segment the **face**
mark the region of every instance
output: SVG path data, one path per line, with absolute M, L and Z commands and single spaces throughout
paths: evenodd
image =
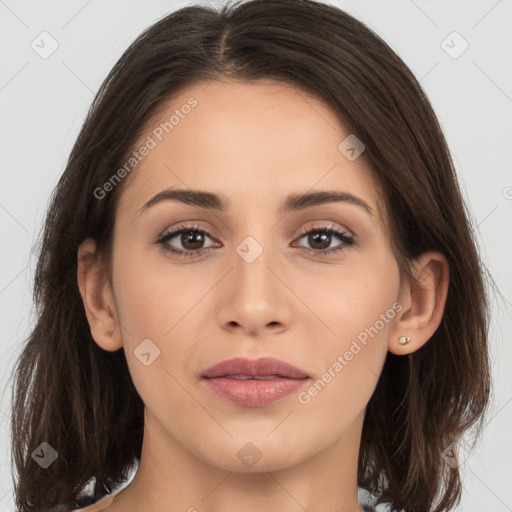
M 349 134 L 326 104 L 306 93 L 272 81 L 238 83 L 213 81 L 189 88 L 171 101 L 152 123 L 138 145 L 148 148 L 128 177 L 116 213 L 113 253 L 113 295 L 124 349 L 132 379 L 144 403 L 151 427 L 178 447 L 215 466 L 237 471 L 252 470 L 241 463 L 240 449 L 264 455 L 257 468 L 271 470 L 298 463 L 318 453 L 354 431 L 375 388 L 386 355 L 399 297 L 399 272 L 385 230 L 376 187 L 363 155 L 351 160 L 338 147 Z M 299 368 L 307 377 L 275 401 L 238 403 L 214 391 L 202 374 L 216 363 L 237 357 L 253 359 L 271 356 Z M 199 191 L 211 194 L 200 205 L 169 198 L 148 202 L 163 191 Z M 287 201 L 291 196 L 321 192 L 346 193 L 345 200 Z

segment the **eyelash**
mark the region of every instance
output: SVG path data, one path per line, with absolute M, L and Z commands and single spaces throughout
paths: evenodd
M 207 248 L 186 251 L 174 249 L 167 245 L 168 241 L 185 232 L 198 232 L 208 237 L 213 239 L 213 237 L 207 230 L 200 228 L 196 225 L 179 225 L 175 230 L 163 234 L 158 237 L 155 243 L 162 245 L 163 250 L 178 257 L 197 257 L 209 249 Z M 332 255 L 344 250 L 348 247 L 352 246 L 356 243 L 354 237 L 350 235 L 345 231 L 336 228 L 332 225 L 319 225 L 311 228 L 299 235 L 298 240 L 311 233 L 325 233 L 335 236 L 343 242 L 340 246 L 332 249 L 311 249 L 300 247 L 307 251 L 316 255 L 320 254 L 325 255 Z

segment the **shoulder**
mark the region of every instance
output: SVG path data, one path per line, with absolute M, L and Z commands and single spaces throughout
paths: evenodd
M 93 502 L 91 505 L 84 507 L 86 508 L 82 508 L 76 509 L 81 511 L 82 512 L 96 512 L 102 510 L 103 510 L 113 503 L 114 495 L 110 494 L 105 496 L 98 501 Z
M 103 496 L 99 499 L 89 496 L 79 498 L 71 503 L 65 503 L 52 508 L 51 508 L 49 512 L 69 512 L 73 511 L 88 512 L 97 512 L 103 510 L 109 506 L 113 501 L 115 494 L 109 494 Z M 365 512 L 374 512 L 374 509 L 368 505 L 362 504 L 363 508 Z
M 83 496 L 71 501 L 57 505 L 48 509 L 47 512 L 73 512 L 77 511 L 84 512 L 97 512 L 103 510 L 111 504 L 114 498 L 115 494 L 106 494 L 108 495 L 94 496 Z

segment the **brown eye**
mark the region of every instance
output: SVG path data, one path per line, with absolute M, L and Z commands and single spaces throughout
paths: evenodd
M 195 226 L 179 226 L 177 229 L 170 232 L 165 233 L 157 239 L 156 243 L 161 244 L 165 251 L 178 256 L 187 257 L 197 256 L 201 254 L 207 249 L 204 245 L 207 238 L 211 238 L 211 235 L 206 231 Z
M 302 239 L 306 237 L 306 242 L 311 247 L 305 247 L 305 249 L 313 253 L 328 254 L 336 253 L 355 243 L 354 238 L 346 232 L 330 226 L 320 226 L 305 232 L 298 239 Z M 334 247 L 330 247 L 334 239 L 338 239 L 342 243 Z

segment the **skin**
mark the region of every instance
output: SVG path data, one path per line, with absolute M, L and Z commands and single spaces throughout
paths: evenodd
M 193 95 L 199 104 L 144 157 L 127 179 L 116 213 L 114 234 L 112 288 L 101 268 L 94 239 L 85 239 L 78 249 L 78 283 L 94 341 L 107 352 L 124 348 L 132 379 L 145 405 L 145 428 L 141 463 L 135 478 L 105 510 L 117 512 L 176 510 L 205 512 L 276 511 L 284 512 L 359 511 L 356 477 L 360 439 L 366 407 L 376 385 L 388 350 L 401 356 L 415 351 L 428 341 L 441 322 L 448 288 L 448 263 L 442 254 L 429 251 L 411 263 L 418 281 L 414 287 L 402 281 L 384 228 L 388 218 L 380 206 L 378 190 L 363 154 L 351 162 L 337 148 L 349 133 L 323 101 L 284 84 L 265 80 L 250 83 L 221 81 L 197 84 L 170 101 L 153 121 L 141 141 Z M 226 401 L 210 391 L 198 374 L 216 363 L 237 356 L 252 358 L 272 355 L 304 370 L 310 377 L 306 390 L 326 372 L 364 329 L 370 327 L 397 302 L 401 309 L 309 403 L 301 404 L 296 392 L 266 407 L 250 409 Z M 202 256 L 182 258 L 167 253 L 154 241 L 160 234 L 174 230 L 179 223 L 192 223 L 211 233 L 199 247 L 207 247 Z M 170 187 L 197 189 L 223 195 L 231 204 L 223 213 L 168 200 L 139 213 L 140 208 L 157 193 Z M 277 211 L 289 194 L 315 190 L 343 190 L 361 198 L 373 209 L 373 218 L 359 206 L 345 202 L 332 202 L 284 214 Z M 326 224 L 353 234 L 357 242 L 334 254 L 322 255 L 303 233 Z M 133 354 L 138 345 L 148 337 L 160 349 L 160 356 L 147 367 Z M 235 250 L 250 235 L 264 248 L 261 256 L 248 264 Z M 248 468 L 236 454 L 249 441 L 261 454 L 260 461 Z M 191 250 L 176 237 L 166 243 L 176 249 Z M 344 243 L 332 235 L 328 248 L 340 247 Z M 404 334 L 412 341 L 403 347 L 397 340 Z

